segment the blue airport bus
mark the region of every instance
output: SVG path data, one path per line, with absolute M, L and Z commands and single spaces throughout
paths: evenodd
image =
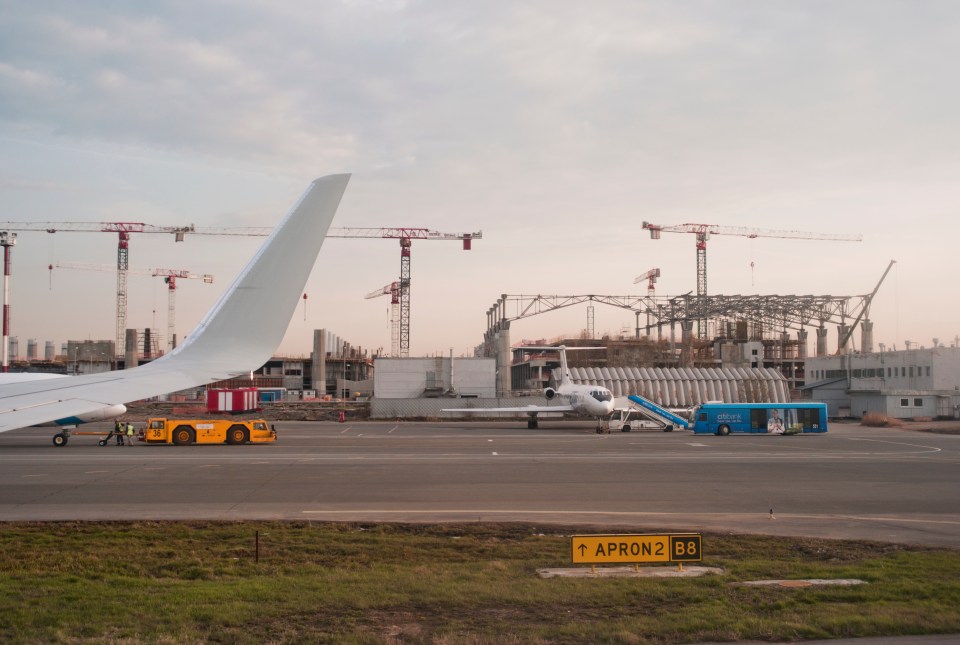
M 731 433 L 760 433 L 777 434 L 822 433 L 827 432 L 827 407 L 825 403 L 817 402 L 775 403 L 733 403 L 707 402 L 697 407 L 694 413 L 693 433 L 727 435 Z

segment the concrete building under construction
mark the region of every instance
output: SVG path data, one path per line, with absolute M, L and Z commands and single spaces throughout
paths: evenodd
M 502 295 L 487 312 L 488 323 L 482 344 L 476 348 L 476 355 L 496 358 L 498 367 L 498 394 L 526 388 L 524 370 L 500 369 L 514 364 L 510 331 L 511 323 L 531 316 L 582 303 L 588 304 L 588 328 L 580 339 L 557 340 L 549 344 L 575 345 L 587 338 L 594 345 L 606 347 L 606 354 L 602 359 L 605 367 L 712 368 L 775 369 L 786 379 L 789 390 L 797 394 L 806 383 L 805 364 L 808 357 L 848 352 L 857 344 L 865 352 L 873 351 L 873 325 L 868 312 L 874 293 L 863 296 L 694 296 L 689 294 L 678 297 L 587 295 L 574 296 Z M 635 313 L 636 325 L 633 336 L 594 338 L 589 322 L 595 304 L 618 307 Z M 830 342 L 831 330 L 835 330 L 835 342 Z M 811 335 L 814 343 L 810 354 Z

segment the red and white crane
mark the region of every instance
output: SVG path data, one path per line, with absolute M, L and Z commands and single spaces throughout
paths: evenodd
M 385 295 L 391 295 L 391 356 L 395 357 L 399 357 L 399 339 L 400 337 L 399 328 L 400 285 L 399 281 L 395 281 L 387 285 L 366 295 L 364 299 L 370 299 L 379 297 Z
M 172 351 L 176 346 L 175 296 L 177 279 L 199 279 L 208 284 L 214 283 L 214 276 L 210 274 L 195 274 L 187 270 L 158 268 L 152 269 L 128 269 L 126 273 L 137 275 L 149 275 L 155 277 L 162 277 L 168 288 L 167 337 L 168 351 Z M 56 268 L 61 268 L 100 271 L 114 271 L 113 267 L 106 265 L 61 262 L 56 264 Z M 55 265 L 50 265 L 51 271 Z
M 132 222 L 0 222 L 0 233 L 11 231 L 74 232 L 106 232 L 118 234 L 117 272 L 116 353 L 123 356 L 124 350 L 127 307 L 127 276 L 129 269 L 129 242 L 131 233 L 160 233 L 173 234 L 177 242 L 184 241 L 187 234 L 197 235 L 244 236 L 267 236 L 273 231 L 273 227 L 197 227 L 193 225 L 183 226 L 161 226 Z M 413 240 L 432 240 L 461 241 L 463 250 L 470 250 L 472 240 L 482 238 L 482 232 L 466 233 L 446 233 L 424 228 L 387 227 L 375 228 L 339 228 L 331 227 L 326 237 L 367 239 L 376 238 L 398 239 L 401 246 L 399 356 L 409 356 L 410 276 L 411 245 Z
M 15 245 L 17 234 L 4 231 L 0 231 L 0 246 L 4 248 L 3 290 L 2 313 L 2 347 L 0 347 L 0 351 L 2 351 L 2 360 L 0 360 L 0 369 L 4 373 L 9 372 L 9 282 L 11 265 L 10 260 L 11 248 Z
M 695 235 L 697 267 L 697 297 L 707 296 L 706 242 L 711 235 L 735 235 L 751 238 L 766 237 L 834 241 L 862 241 L 862 236 L 858 234 L 836 234 L 781 230 L 773 230 L 745 227 L 690 223 L 663 226 L 644 221 L 641 228 L 649 230 L 651 239 L 660 239 L 662 232 L 690 233 Z M 700 319 L 698 326 L 698 336 L 705 336 L 704 321 Z
M 115 351 L 120 357 L 124 353 L 127 304 L 127 276 L 129 265 L 129 242 L 131 233 L 159 233 L 174 234 L 176 241 L 183 241 L 185 232 L 191 231 L 193 227 L 158 226 L 134 222 L 0 222 L 0 232 L 13 231 L 41 231 L 54 234 L 59 231 L 88 232 L 105 232 L 118 234 L 118 244 L 116 270 L 117 275 L 116 328 L 116 342 Z
M 472 240 L 482 238 L 482 232 L 464 233 L 445 233 L 423 228 L 342 228 L 329 236 L 336 237 L 350 237 L 369 238 L 374 237 L 398 239 L 401 247 L 401 260 L 398 290 L 399 300 L 398 351 L 394 354 L 400 357 L 409 357 L 410 331 L 411 267 L 411 247 L 414 240 L 462 241 L 462 249 L 467 251 L 472 249 Z
M 633 284 L 637 284 L 645 280 L 647 281 L 647 295 L 652 298 L 655 294 L 655 285 L 661 274 L 660 268 L 654 268 L 636 277 Z
M 653 314 L 651 308 L 653 299 L 655 295 L 655 285 L 662 272 L 659 268 L 654 268 L 634 278 L 634 285 L 646 280 L 647 282 L 647 296 L 651 301 L 647 307 L 647 327 L 648 333 L 652 324 Z

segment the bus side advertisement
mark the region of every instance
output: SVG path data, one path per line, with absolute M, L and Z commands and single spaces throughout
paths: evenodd
M 699 406 L 694 415 L 693 432 L 701 434 L 714 434 L 723 436 L 735 433 L 780 434 L 820 433 L 827 432 L 827 404 L 815 402 L 803 402 L 801 403 L 706 403 Z

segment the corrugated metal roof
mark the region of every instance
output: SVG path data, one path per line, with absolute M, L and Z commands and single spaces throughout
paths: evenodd
M 786 380 L 780 372 L 771 368 L 666 368 L 620 367 L 584 368 L 573 367 L 569 369 L 573 383 L 599 383 L 610 389 L 615 397 L 624 397 L 635 393 L 663 406 L 678 407 L 689 407 L 708 401 L 741 402 L 789 402 L 790 398 Z M 558 377 L 558 369 L 553 376 Z

